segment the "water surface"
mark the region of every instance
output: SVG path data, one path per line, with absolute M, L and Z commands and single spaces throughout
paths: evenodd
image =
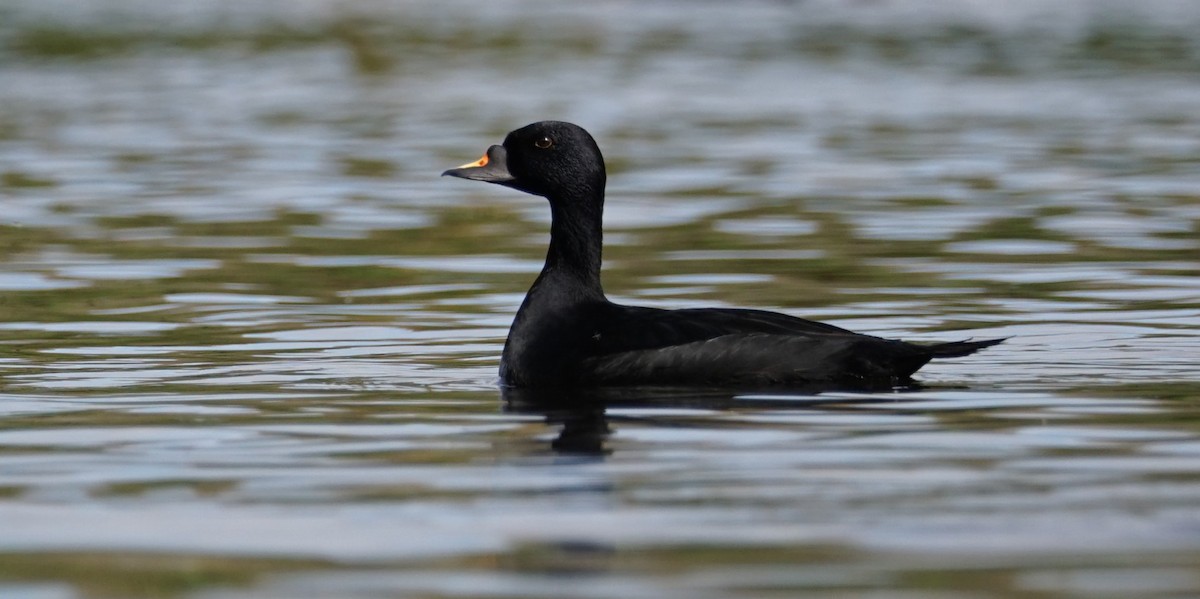
M 103 2 L 10 2 L 0 9 L 0 345 L 0 594 L 7 598 L 240 597 L 1186 597 L 1200 592 L 1200 112 L 1200 11 L 1183 2 L 1015 2 L 989 7 L 911 0 L 883 3 L 494 3 Z M 496 388 L 496 363 L 509 323 L 546 250 L 548 212 L 542 200 L 495 187 L 437 178 L 442 169 L 473 159 L 510 129 L 544 117 L 576 121 L 595 133 L 610 163 L 604 283 L 614 300 L 668 307 L 731 305 L 779 310 L 881 335 L 924 341 L 1005 336 L 1009 342 L 968 359 L 935 363 L 921 372 L 922 388 L 895 393 L 630 391 L 607 397 L 575 393 L 549 407 Z

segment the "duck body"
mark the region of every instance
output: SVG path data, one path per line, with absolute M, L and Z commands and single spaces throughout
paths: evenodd
M 712 308 L 669 310 L 616 304 L 600 297 L 566 302 L 551 289 L 544 296 L 535 285 L 518 312 L 505 345 L 500 370 L 502 383 L 519 387 L 551 387 L 639 385 L 755 387 L 822 384 L 854 388 L 888 387 L 909 382 L 911 375 L 933 358 L 964 355 L 993 342 L 963 342 L 925 346 L 855 333 L 829 325 L 762 310 Z
M 501 359 L 500 376 L 503 385 L 528 388 L 648 385 L 663 386 L 728 386 L 823 385 L 860 388 L 877 388 L 909 383 L 911 375 L 933 358 L 967 356 L 1002 339 L 921 345 L 856 333 L 831 325 L 764 310 L 713 308 L 668 310 L 615 304 L 606 299 L 600 280 L 605 173 L 603 159 L 591 135 L 574 124 L 544 120 L 509 133 L 502 146 L 492 146 L 481 160 L 446 171 L 445 175 L 496 183 L 548 198 L 552 210 L 551 239 L 544 268 L 527 294 L 512 324 Z

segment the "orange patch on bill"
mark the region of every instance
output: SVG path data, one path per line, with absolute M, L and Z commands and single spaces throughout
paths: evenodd
M 464 164 L 456 168 L 473 168 L 483 167 L 487 165 L 489 161 L 488 155 L 485 153 L 480 159 L 474 162 Z

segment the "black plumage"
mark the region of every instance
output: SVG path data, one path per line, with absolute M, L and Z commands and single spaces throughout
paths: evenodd
M 602 217 L 606 176 L 602 154 L 590 134 L 574 124 L 543 120 L 509 133 L 502 146 L 492 146 L 479 161 L 446 171 L 444 175 L 499 184 L 548 198 L 552 212 L 551 238 L 545 264 L 518 311 L 503 351 L 500 374 L 503 384 L 518 387 L 589 387 L 635 385 L 760 386 L 825 384 L 849 387 L 882 387 L 908 383 L 912 374 L 932 359 L 965 356 L 1002 341 L 998 339 L 921 345 L 855 333 L 835 326 L 768 311 L 718 308 L 669 310 L 619 305 L 606 300 L 601 284 Z

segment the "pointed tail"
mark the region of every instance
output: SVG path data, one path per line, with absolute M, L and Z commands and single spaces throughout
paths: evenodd
M 931 358 L 956 358 L 970 355 L 982 349 L 996 345 L 1006 340 L 1008 338 L 1000 338 L 978 341 L 966 340 L 953 342 L 941 343 L 927 346 L 927 348 L 932 354 Z

